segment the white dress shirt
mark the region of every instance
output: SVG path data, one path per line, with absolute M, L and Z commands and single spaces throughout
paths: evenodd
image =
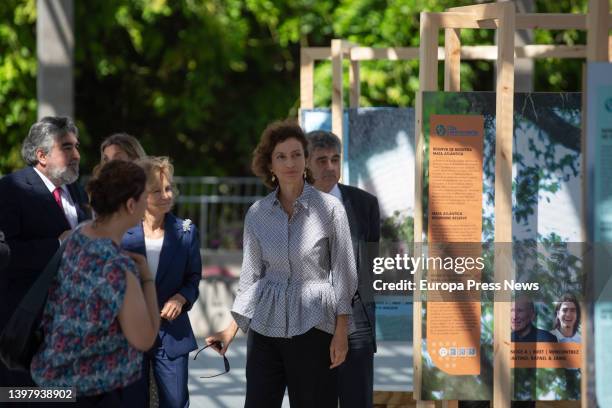
M 341 190 L 340 190 L 338 185 L 337 182 L 329 193 L 330 194 L 337 198 L 341 203 L 343 202 Z
M 76 206 L 66 186 L 67 185 L 61 185 L 61 193 L 62 205 L 65 216 L 72 229 L 76 227 L 78 223 L 78 216 Z M 33 167 L 35 171 L 39 176 L 45 185 L 49 190 L 52 195 L 56 187 L 46 176 L 35 167 Z
M 163 235 L 162 237 L 157 239 L 145 238 L 146 259 L 151 273 L 154 280 L 156 277 L 162 248 L 164 239 Z

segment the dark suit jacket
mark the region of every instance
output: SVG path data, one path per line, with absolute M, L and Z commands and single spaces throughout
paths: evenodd
M 10 249 L 8 245 L 5 241 L 4 235 L 2 231 L 0 231 L 0 272 L 5 268 L 9 261 L 10 257 Z
M 169 213 L 165 216 L 164 225 L 165 234 L 156 275 L 156 284 L 157 294 L 160 311 L 164 304 L 175 294 L 180 293 L 187 301 L 178 317 L 171 322 L 163 319 L 158 337 L 157 346 L 162 346 L 169 358 L 174 358 L 188 353 L 198 347 L 191 327 L 187 312 L 196 301 L 199 295 L 198 285 L 201 279 L 202 264 L 201 260 L 199 236 L 196 226 L 191 224 L 188 231 L 183 230 L 183 220 Z M 143 228 L 141 224 L 128 230 L 122 241 L 122 247 L 129 251 L 138 253 L 146 256 L 146 251 Z
M 0 179 L 0 228 L 4 233 L 11 252 L 11 259 L 7 268 L 0 273 L 0 297 L 4 305 L 0 309 L 0 331 L 12 314 L 19 302 L 40 274 L 59 246 L 58 238 L 62 232 L 71 228 L 63 212 L 56 202 L 52 194 L 32 167 L 26 167 Z M 76 206 L 79 223 L 90 218 L 87 203 L 87 197 L 84 191 L 76 182 L 67 187 Z
M 373 274 L 372 270 L 373 258 L 378 256 L 378 246 L 380 238 L 380 215 L 378 201 L 376 197 L 358 188 L 341 184 L 338 184 L 349 222 L 357 267 L 358 267 L 358 294 L 361 299 L 361 306 L 364 310 L 353 310 L 353 313 L 365 312 L 371 325 L 373 340 L 375 345 L 375 312 L 374 293 L 372 285 L 373 279 Z

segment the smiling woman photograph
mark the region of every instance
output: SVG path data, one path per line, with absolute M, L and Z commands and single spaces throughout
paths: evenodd
M 319 191 L 310 184 L 312 180 L 306 168 L 307 142 L 303 130 L 292 121 L 273 123 L 265 129 L 253 156 L 252 169 L 273 192 L 251 206 L 245 218 L 242 267 L 237 295 L 232 310 L 233 321 L 225 330 L 206 339 L 207 345 L 220 341 L 219 353 L 225 354 L 238 329 L 248 332 L 246 372 L 247 386 L 245 407 L 280 407 L 287 387 L 291 406 L 316 408 L 337 407 L 337 389 L 336 368 L 344 362 L 348 349 L 349 320 L 352 299 L 357 287 L 357 277 L 348 221 L 342 202 L 330 195 Z
M 580 327 L 581 319 L 581 311 L 579 303 L 574 295 L 570 294 L 564 294 L 556 304 L 554 326 L 551 334 L 556 335 L 558 342 L 570 342 L 581 343 Z
M 189 405 L 188 384 L 188 353 L 198 347 L 192 329 L 187 312 L 198 299 L 202 265 L 200 254 L 200 246 L 198 230 L 190 220 L 180 219 L 171 213 L 175 200 L 176 192 L 173 185 L 173 167 L 167 157 L 149 157 L 136 162 L 146 170 L 147 182 L 146 211 L 142 222 L 125 233 L 122 243 L 124 249 L 145 256 L 152 274 L 158 296 L 161 321 L 160 331 L 156 342 L 152 349 L 145 353 L 143 372 L 147 373 L 151 365 L 158 391 L 160 407 L 185 407 Z M 138 387 L 131 388 L 126 406 L 133 407 L 149 406 L 149 395 L 147 376 L 143 376 Z

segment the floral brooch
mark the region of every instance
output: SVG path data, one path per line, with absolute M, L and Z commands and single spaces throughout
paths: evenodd
M 184 219 L 182 225 L 183 232 L 187 232 L 189 231 L 192 224 L 192 221 L 189 219 Z

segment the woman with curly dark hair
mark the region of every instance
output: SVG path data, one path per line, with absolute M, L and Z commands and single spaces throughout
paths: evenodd
M 247 386 L 245 407 L 280 407 L 287 387 L 291 406 L 320 408 L 337 407 L 337 382 L 335 369 L 345 360 L 348 348 L 349 320 L 352 299 L 357 287 L 357 277 L 348 221 L 342 203 L 333 196 L 319 191 L 310 184 L 311 178 L 306 168 L 307 141 L 301 128 L 293 122 L 275 122 L 265 129 L 253 156 L 252 169 L 274 191 L 252 205 L 246 216 L 244 228 L 244 254 L 238 293 L 232 309 L 233 320 L 227 329 L 206 339 L 208 344 L 221 343 L 217 350 L 224 355 L 239 328 L 248 333 L 246 376 Z

